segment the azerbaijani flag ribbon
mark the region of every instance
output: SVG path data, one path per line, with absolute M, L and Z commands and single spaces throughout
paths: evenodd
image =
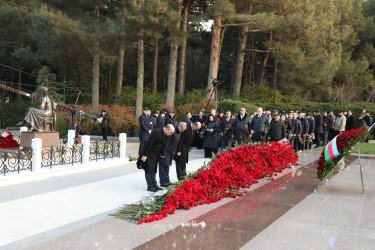
M 332 162 L 332 160 L 340 155 L 337 148 L 337 136 L 327 144 L 324 150 L 324 153 L 326 162 Z

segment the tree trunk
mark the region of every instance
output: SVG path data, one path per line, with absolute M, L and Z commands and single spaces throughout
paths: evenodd
M 187 44 L 187 37 L 185 37 L 182 43 L 181 48 L 181 53 L 179 69 L 179 77 L 178 92 L 183 95 L 185 91 L 186 77 L 186 64 Z M 182 27 L 182 29 L 185 34 L 187 33 L 188 23 L 188 18 L 190 6 L 190 0 L 186 1 L 185 0 L 184 11 L 184 17 Z
M 95 54 L 93 58 L 93 62 L 92 77 L 93 77 L 92 84 L 92 105 L 94 109 L 98 108 L 99 104 L 99 82 L 100 64 L 100 58 L 99 54 Z
M 207 90 L 206 99 L 208 99 L 211 97 L 213 89 L 212 86 L 212 79 L 216 78 L 218 73 L 219 64 L 220 48 L 221 23 L 221 18 L 219 17 L 215 17 L 214 21 L 214 25 L 212 31 L 212 35 L 211 50 L 210 59 L 209 70 L 207 86 Z
M 176 81 L 177 61 L 178 50 L 178 46 L 174 45 L 172 45 L 170 51 L 170 60 L 169 64 L 168 81 L 167 88 L 166 105 L 172 107 L 174 106 L 175 92 Z
M 263 63 L 260 79 L 260 84 L 263 84 L 264 77 L 265 71 L 266 68 L 269 55 L 269 51 L 268 53 L 267 51 L 263 61 Z
M 170 57 L 168 75 L 167 92 L 166 101 L 166 105 L 172 107 L 174 106 L 175 93 L 176 85 L 177 62 L 178 52 L 178 45 L 176 44 L 172 44 L 170 50 Z M 181 0 L 178 0 L 179 12 L 179 19 L 180 21 L 181 15 L 181 8 L 182 10 Z M 176 30 L 179 30 L 180 26 L 180 22 L 178 21 L 176 24 Z
M 239 96 L 241 88 L 243 70 L 244 62 L 244 58 L 245 52 L 244 50 L 246 46 L 248 34 L 248 26 L 243 26 L 242 29 L 241 36 L 239 40 L 238 47 L 236 62 L 236 64 L 234 76 L 234 80 L 232 96 L 235 97 Z
M 278 60 L 279 59 L 275 58 L 274 67 L 273 83 L 273 88 L 276 89 L 277 87 L 277 73 L 278 67 L 277 69 L 278 65 Z
M 117 77 L 116 84 L 116 88 L 115 92 L 114 103 L 116 103 L 121 95 L 122 91 L 123 77 L 124 56 L 125 52 L 125 45 L 123 41 L 120 45 L 119 49 L 118 58 Z
M 118 59 L 117 77 L 115 94 L 114 101 L 115 104 L 118 100 L 122 93 L 123 75 L 124 58 L 125 52 L 125 43 L 126 42 L 122 41 L 119 48 Z M 121 21 L 124 25 L 126 19 L 125 18 L 125 14 L 123 10 L 122 12 Z
M 254 86 L 254 79 L 253 75 L 254 73 L 255 57 L 255 52 L 251 52 L 250 54 L 251 58 L 250 64 L 249 79 L 249 83 L 252 85 L 250 86 Z M 255 36 L 254 35 L 252 36 L 251 49 L 254 49 Z
M 136 117 L 140 116 L 142 112 L 143 98 L 144 76 L 144 46 L 143 35 L 141 32 L 138 42 L 138 66 L 137 79 L 136 98 L 136 105 L 135 109 L 136 113 Z
M 96 110 L 99 106 L 99 84 L 100 64 L 100 57 L 98 53 L 95 53 L 93 57 L 92 79 L 92 105 L 94 110 Z M 95 6 L 95 21 L 98 23 L 100 20 L 100 8 L 99 6 Z M 99 44 L 97 41 L 96 44 L 97 49 L 99 48 Z
M 152 89 L 152 93 L 156 93 L 157 91 L 157 79 L 158 61 L 158 56 L 159 42 L 158 38 L 155 38 L 154 47 L 154 54 L 153 71 Z

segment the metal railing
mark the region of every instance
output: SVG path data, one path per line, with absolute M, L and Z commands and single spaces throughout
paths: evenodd
M 41 167 L 47 167 L 52 168 L 52 166 L 69 164 L 74 165 L 74 163 L 82 163 L 82 154 L 83 150 L 81 144 L 74 144 L 71 148 L 60 144 L 60 145 L 56 147 L 52 147 L 52 146 L 48 149 L 42 150 L 42 154 Z
M 18 172 L 26 170 L 32 171 L 32 150 L 12 150 L 8 151 L 4 150 L 5 151 L 0 151 L 0 174 L 6 175 L 6 173 L 13 172 Z
M 112 158 L 119 157 L 120 157 L 120 143 L 121 142 L 117 141 L 93 140 L 95 141 L 90 141 L 90 158 L 89 156 L 90 161 L 96 161 L 100 159 L 104 159 L 105 160 L 109 158 L 114 159 Z

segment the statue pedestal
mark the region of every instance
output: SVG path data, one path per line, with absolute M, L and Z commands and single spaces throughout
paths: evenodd
M 20 137 L 20 146 L 24 148 L 31 148 L 31 143 L 32 139 L 37 138 L 41 139 L 42 141 L 42 148 L 47 148 L 52 146 L 56 148 L 59 144 L 59 132 L 57 131 L 43 132 L 37 132 L 31 131 L 33 132 L 21 132 Z

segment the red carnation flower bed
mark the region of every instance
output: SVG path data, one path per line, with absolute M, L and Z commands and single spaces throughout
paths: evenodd
M 360 127 L 362 128 L 353 129 L 342 133 L 338 135 L 336 140 L 337 142 L 337 149 L 340 154 L 337 158 L 333 159 L 332 162 L 325 162 L 325 152 L 324 148 L 318 161 L 317 174 L 318 178 L 322 180 L 326 177 L 342 158 L 350 154 L 351 149 L 359 142 L 363 142 L 367 134 L 365 127 Z
M 263 143 L 258 145 L 252 146 L 249 145 L 241 146 L 235 149 L 231 149 L 216 156 L 212 163 L 210 163 L 208 168 L 198 172 L 195 177 L 184 181 L 180 186 L 175 186 L 175 191 L 167 195 L 165 201 L 160 210 L 149 215 L 139 219 L 138 224 L 146 222 L 151 222 L 165 218 L 170 214 L 174 214 L 176 209 L 189 209 L 196 206 L 216 202 L 226 197 L 230 197 L 235 198 L 243 195 L 239 188 L 248 188 L 259 179 L 266 177 L 270 178 L 277 172 L 281 172 L 286 168 L 290 168 L 292 164 L 297 164 L 298 157 L 293 151 L 292 146 L 288 143 L 273 142 L 272 144 Z

